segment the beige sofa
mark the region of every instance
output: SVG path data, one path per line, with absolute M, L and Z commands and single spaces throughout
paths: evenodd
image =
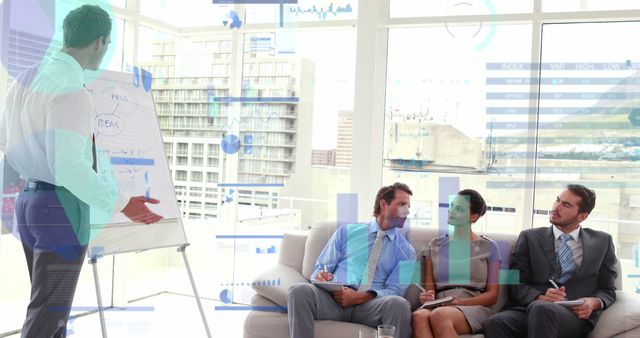
M 253 297 L 251 305 L 255 307 L 247 316 L 244 326 L 244 338 L 289 338 L 288 323 L 286 311 L 286 297 L 288 288 L 295 283 L 308 282 L 318 256 L 337 227 L 335 222 L 323 222 L 315 225 L 306 233 L 297 233 L 285 234 L 281 244 L 281 250 L 277 266 L 262 273 L 257 277 L 255 281 L 272 280 L 281 280 L 278 285 L 253 285 L 253 289 L 258 293 Z M 640 337 L 640 302 L 630 295 L 617 291 L 617 302 L 604 312 L 596 327 L 589 336 L 590 338 L 619 337 Z M 358 338 L 358 330 L 365 327 L 358 324 L 331 321 L 315 321 L 315 338 Z M 416 252 L 433 237 L 437 236 L 437 229 L 413 227 L 405 230 Z M 507 260 L 517 238 L 515 235 L 497 234 L 485 234 L 499 243 L 503 259 Z M 411 285 L 405 296 L 415 309 L 419 304 L 418 297 L 419 290 Z M 506 288 L 502 286 L 496 308 L 501 308 L 506 301 Z M 616 282 L 618 290 L 620 289 L 621 271 Z M 462 336 L 465 337 L 482 338 L 482 334 Z

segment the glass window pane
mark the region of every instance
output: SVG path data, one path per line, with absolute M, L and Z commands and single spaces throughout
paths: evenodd
M 517 13 L 527 13 L 533 11 L 533 0 L 482 0 L 460 1 L 434 0 L 425 1 L 423 0 L 390 0 L 390 17 L 394 18 L 430 16 L 447 16 L 470 15 L 487 15 Z
M 560 1 L 546 0 L 542 0 L 542 7 L 543 11 L 548 12 L 582 11 L 614 10 L 623 10 L 640 9 L 640 2 L 633 0 L 566 0 Z
M 140 3 L 140 14 L 162 21 L 177 27 L 212 26 L 224 27 L 223 21 L 229 21 L 229 14 L 233 7 L 228 5 L 214 5 L 211 1 L 193 0 L 167 1 L 169 0 L 142 0 Z
M 114 50 L 110 60 L 104 60 L 102 66 L 109 70 L 118 71 L 123 71 L 124 46 L 125 26 L 125 19 L 116 18 L 115 23 L 116 27 L 112 31 L 112 44 L 108 47 Z M 113 33 L 115 33 L 115 39 L 113 35 Z
M 640 29 L 640 22 L 617 22 L 611 23 L 549 24 L 543 25 L 540 108 L 538 142 L 535 209 L 550 211 L 557 195 L 567 183 L 580 183 L 596 191 L 597 197 L 596 207 L 582 226 L 607 232 L 613 236 L 618 258 L 622 266 L 623 289 L 634 293 L 639 280 L 627 277 L 638 273 L 638 265 L 633 263 L 637 253 L 640 236 L 638 229 L 640 188 L 638 184 L 640 176 L 640 120 L 637 95 L 640 90 L 639 63 L 640 46 L 610 37 L 623 36 Z M 548 226 L 548 216 L 543 214 L 534 216 L 534 226 Z
M 445 210 L 449 202 L 446 196 L 457 193 L 458 189 L 471 188 L 481 193 L 490 207 L 489 211 L 477 224 L 480 231 L 517 233 L 529 223 L 524 220 L 524 190 L 521 186 L 524 179 L 523 172 L 509 173 L 511 167 L 524 165 L 526 159 L 513 159 L 512 144 L 496 144 L 496 138 L 509 136 L 513 131 L 498 128 L 497 124 L 511 116 L 497 115 L 494 108 L 514 104 L 528 111 L 528 100 L 515 103 L 494 100 L 491 93 L 503 90 L 503 86 L 494 85 L 489 79 L 509 75 L 492 70 L 492 64 L 496 62 L 519 62 L 530 59 L 531 26 L 527 24 L 497 25 L 498 34 L 488 43 L 479 42 L 472 34 L 478 26 L 457 26 L 456 35 L 452 36 L 442 27 L 390 29 L 384 143 L 384 185 L 399 181 L 409 184 L 414 190 L 411 209 L 414 225 L 429 226 L 446 225 L 446 219 L 441 219 L 439 211 Z M 516 90 L 528 96 L 529 86 L 522 86 Z M 520 187 L 508 189 L 514 183 Z
M 357 19 L 358 0 L 341 1 L 327 0 L 298 0 L 296 4 L 283 4 L 281 8 L 278 0 L 273 0 L 274 4 L 262 4 L 246 5 L 246 23 L 250 24 L 267 23 L 277 23 L 282 27 L 295 27 L 297 22 L 323 21 L 348 20 L 353 20 Z
M 109 4 L 122 8 L 125 8 L 126 6 L 126 0 L 109 0 Z

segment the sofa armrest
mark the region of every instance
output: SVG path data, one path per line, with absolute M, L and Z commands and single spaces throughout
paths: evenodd
M 287 306 L 287 294 L 290 287 L 295 284 L 300 283 L 310 283 L 299 272 L 287 266 L 281 265 L 276 265 L 275 267 L 259 274 L 252 284 L 252 288 L 261 296 L 271 301 L 277 305 L 285 307 Z
M 280 245 L 280 252 L 278 260 L 278 264 L 280 265 L 289 267 L 296 271 L 301 272 L 305 253 L 305 246 L 307 238 L 307 232 L 291 232 L 289 233 L 285 233 Z
M 590 338 L 601 337 L 611 337 L 636 328 L 640 327 L 640 299 L 621 291 L 616 291 L 616 301 L 604 311 L 598 321 L 596 326 L 589 335 Z

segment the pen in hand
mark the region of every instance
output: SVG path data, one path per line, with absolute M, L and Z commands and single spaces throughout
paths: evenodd
M 333 278 L 332 274 L 328 271 L 327 265 L 323 265 L 322 271 L 319 272 L 317 276 L 319 281 L 331 281 Z
M 433 291 L 431 290 L 428 291 L 423 287 L 417 283 L 413 283 L 421 290 L 421 293 L 419 297 L 420 301 L 424 304 L 426 302 L 431 301 L 435 299 L 435 295 Z
M 547 297 L 551 297 L 551 301 L 556 301 L 565 300 L 566 298 L 565 288 L 563 287 L 559 287 L 559 286 L 554 280 L 550 278 L 548 281 L 549 281 L 555 290 L 553 290 L 549 289 L 546 294 Z

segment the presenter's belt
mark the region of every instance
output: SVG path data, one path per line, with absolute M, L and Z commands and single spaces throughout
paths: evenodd
M 46 182 L 40 181 L 30 180 L 26 182 L 24 189 L 24 191 L 29 191 L 48 190 L 55 190 L 57 186 Z

